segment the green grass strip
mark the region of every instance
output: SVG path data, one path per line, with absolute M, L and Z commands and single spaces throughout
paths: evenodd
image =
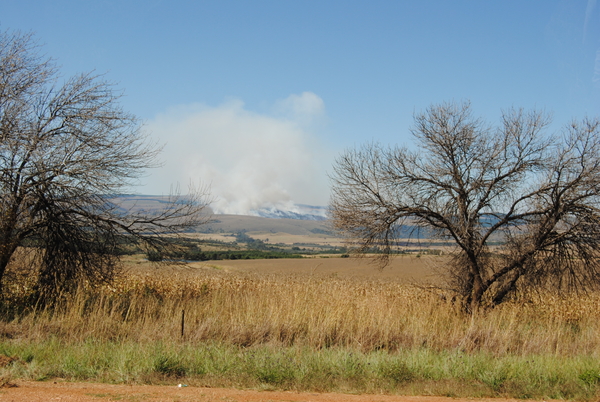
M 566 357 L 550 356 L 495 356 L 484 353 L 440 352 L 425 348 L 390 353 L 382 351 L 366 353 L 338 348 L 316 350 L 311 348 L 262 346 L 245 348 L 225 344 L 211 343 L 194 344 L 154 342 L 143 343 L 89 340 L 82 343 L 65 343 L 55 338 L 37 343 L 6 340 L 0 342 L 0 354 L 17 358 L 0 369 L 0 376 L 5 379 L 49 380 L 55 378 L 63 378 L 72 381 L 94 381 L 112 383 L 137 383 L 170 384 L 182 382 L 196 386 L 214 386 L 323 392 L 376 393 L 419 395 L 441 395 L 457 397 L 499 397 L 545 399 L 595 400 L 600 392 L 600 360 L 586 356 Z

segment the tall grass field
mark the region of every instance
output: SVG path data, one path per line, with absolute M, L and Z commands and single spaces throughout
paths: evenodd
M 436 395 L 463 397 L 506 397 L 544 399 L 596 400 L 600 394 L 600 294 L 573 295 L 537 294 L 523 295 L 508 304 L 472 315 L 465 314 L 440 289 L 390 280 L 377 280 L 376 270 L 372 278 L 349 278 L 337 275 L 283 274 L 231 272 L 208 265 L 203 269 L 137 269 L 123 275 L 115 284 L 94 289 L 80 288 L 75 294 L 64 295 L 54 307 L 43 307 L 27 301 L 29 286 L 27 276 L 9 289 L 0 324 L 0 380 L 5 384 L 18 379 L 43 380 L 56 378 L 117 383 L 183 383 L 191 385 L 310 391 Z M 294 264 L 294 260 L 281 260 L 281 264 Z

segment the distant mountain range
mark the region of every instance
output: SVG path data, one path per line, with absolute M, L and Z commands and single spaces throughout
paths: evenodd
M 208 233 L 250 231 L 281 232 L 293 234 L 321 233 L 333 236 L 339 235 L 331 228 L 327 216 L 328 208 L 323 206 L 295 205 L 289 209 L 266 208 L 250 211 L 248 215 L 213 214 L 211 222 L 201 226 L 197 231 Z M 114 201 L 124 213 L 129 210 L 150 212 L 162 209 L 169 200 L 169 196 L 135 195 L 121 195 L 115 197 Z M 400 239 L 421 240 L 434 238 L 434 234 L 431 229 L 423 228 L 408 224 L 403 224 L 396 228 L 396 236 Z M 494 224 L 498 218 L 493 216 L 484 218 L 484 226 Z M 206 212 L 211 213 L 210 208 Z
M 247 215 L 266 218 L 323 221 L 327 220 L 327 212 L 328 208 L 323 206 L 313 206 L 300 204 L 296 204 L 291 207 L 286 209 L 275 207 L 262 208 L 255 210 L 249 211 Z M 152 211 L 162 209 L 169 201 L 169 196 L 143 195 L 129 195 L 123 195 L 115 196 L 114 201 L 120 208 L 124 212 L 131 209 L 136 210 Z

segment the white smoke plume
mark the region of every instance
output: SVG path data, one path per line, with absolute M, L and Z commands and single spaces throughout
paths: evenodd
M 188 183 L 202 183 L 210 186 L 211 194 L 215 199 L 211 206 L 216 213 L 241 214 L 252 214 L 261 209 L 274 209 L 295 211 L 297 204 L 326 205 L 329 196 L 328 181 L 326 173 L 331 161 L 317 135 L 325 116 L 324 102 L 314 93 L 306 92 L 277 102 L 268 114 L 260 114 L 246 110 L 242 100 L 233 100 L 216 107 L 199 104 L 175 107 L 160 115 L 146 125 L 152 137 L 166 144 L 162 156 L 164 167 L 152 172 L 143 191 L 149 194 L 166 194 L 171 185 L 177 183 L 184 189 Z

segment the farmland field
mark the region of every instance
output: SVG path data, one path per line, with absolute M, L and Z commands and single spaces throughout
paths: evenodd
M 338 256 L 319 255 L 300 259 L 225 260 L 196 262 L 189 262 L 186 266 L 170 265 L 158 267 L 137 256 L 127 258 L 127 268 L 137 273 L 152 273 L 160 275 L 175 274 L 179 275 L 190 274 L 208 275 L 217 272 L 233 274 L 262 274 L 283 276 L 330 277 L 361 279 L 371 281 L 385 281 L 408 284 L 415 283 L 421 284 L 440 283 L 440 278 L 435 269 L 439 269 L 445 261 L 444 257 L 432 256 L 403 255 L 392 259 L 389 265 L 381 269 L 376 262 L 368 258 L 342 258 Z
M 524 295 L 497 308 L 472 315 L 465 314 L 452 300 L 435 273 L 446 257 L 414 254 L 398 256 L 382 271 L 368 261 L 320 254 L 301 259 L 203 261 L 180 265 L 167 263 L 151 264 L 142 255 L 124 256 L 125 272 L 115 283 L 94 289 L 82 287 L 76 293 L 64 296 L 56 305 L 44 307 L 27 305 L 27 277 L 21 285 L 11 288 L 12 304 L 3 306 L 4 319 L 0 323 L 0 378 L 6 384 L 25 381 L 60 379 L 128 384 L 186 384 L 199 387 L 220 387 L 303 392 L 328 392 L 421 395 L 443 395 L 457 397 L 503 397 L 596 400 L 600 389 L 600 295 Z

